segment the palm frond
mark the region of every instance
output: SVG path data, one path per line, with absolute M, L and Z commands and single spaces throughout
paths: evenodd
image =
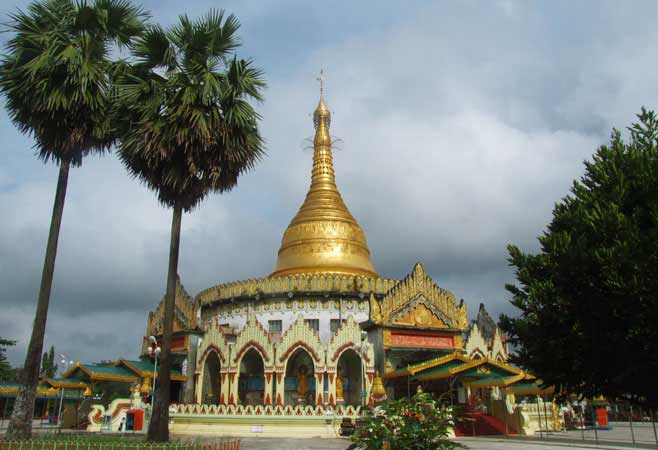
M 211 192 L 224 192 L 234 187 L 242 173 L 253 168 L 264 154 L 262 138 L 258 130 L 259 117 L 248 100 L 260 101 L 265 85 L 261 71 L 253 67 L 251 61 L 228 57 L 239 44 L 235 34 L 239 24 L 233 15 L 225 19 L 223 11 L 212 11 L 197 21 L 181 15 L 178 23 L 167 31 L 157 28 L 147 29 L 144 36 L 133 45 L 133 53 L 139 62 L 124 74 L 117 83 L 117 102 L 120 106 L 122 121 L 119 155 L 130 174 L 140 179 L 157 192 L 161 202 L 166 205 L 182 204 L 185 211 L 193 208 Z M 166 52 L 170 52 L 167 69 L 164 73 L 158 69 Z
M 10 16 L 9 31 L 13 34 L 6 46 L 7 55 L 0 59 L 0 91 L 6 96 L 6 105 L 11 119 L 21 131 L 35 136 L 37 154 L 45 161 L 66 159 L 78 166 L 86 153 L 107 151 L 114 140 L 109 112 L 111 104 L 111 86 L 109 48 L 129 35 L 110 31 L 109 18 L 115 16 L 113 10 L 100 8 L 83 0 L 41 0 L 30 4 L 26 11 L 19 11 Z M 136 10 L 123 0 L 99 0 L 98 4 L 103 3 L 115 3 L 124 9 L 125 25 L 114 24 L 123 29 L 133 29 Z

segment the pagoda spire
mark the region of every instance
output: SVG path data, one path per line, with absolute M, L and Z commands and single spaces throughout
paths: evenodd
M 341 273 L 371 276 L 377 276 L 370 258 L 370 253 L 363 230 L 347 208 L 336 185 L 330 133 L 331 114 L 324 100 L 324 74 L 322 70 L 320 76 L 320 100 L 313 114 L 315 133 L 313 141 L 313 163 L 310 187 L 304 202 L 284 233 L 278 255 L 276 267 L 273 275 L 284 275 L 298 273 Z

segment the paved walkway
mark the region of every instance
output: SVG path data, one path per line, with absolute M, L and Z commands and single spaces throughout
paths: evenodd
M 541 441 L 533 439 L 478 438 L 460 438 L 456 440 L 472 450 L 548 450 L 552 449 L 573 450 L 597 449 L 614 450 L 627 450 L 631 448 L 656 448 L 645 446 L 601 445 L 597 446 L 593 443 L 571 442 L 557 442 Z M 299 450 L 344 450 L 352 443 L 346 439 L 330 439 L 312 438 L 306 439 L 284 438 L 257 438 L 241 438 L 241 450 L 280 450 L 284 449 Z
M 597 445 L 593 442 L 580 442 L 576 441 L 566 442 L 559 442 L 535 439 L 531 438 L 480 438 L 460 438 L 456 441 L 465 445 L 471 450 L 545 450 L 553 449 L 572 450 L 596 449 L 615 450 L 628 450 L 632 448 L 638 448 L 655 449 L 655 445 L 639 445 L 634 446 L 629 444 Z

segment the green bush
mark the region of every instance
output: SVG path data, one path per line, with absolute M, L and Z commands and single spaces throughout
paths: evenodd
M 380 450 L 384 448 L 392 450 L 452 449 L 465 447 L 448 439 L 450 430 L 454 427 L 454 423 L 451 408 L 444 408 L 427 393 L 418 393 L 411 399 L 394 400 L 386 402 L 374 408 L 371 415 L 365 418 L 358 426 L 352 438 L 354 442 L 352 448 L 366 450 Z

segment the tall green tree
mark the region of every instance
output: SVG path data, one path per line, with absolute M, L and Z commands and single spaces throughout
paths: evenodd
M 130 173 L 144 182 L 157 193 L 160 202 L 173 210 L 165 306 L 162 351 L 154 404 L 148 434 L 149 440 L 168 441 L 168 409 L 170 398 L 171 343 L 182 212 L 192 210 L 211 192 L 224 192 L 233 189 L 242 173 L 254 167 L 263 154 L 263 142 L 257 127 L 259 117 L 248 100 L 261 101 L 261 90 L 265 85 L 260 71 L 252 67 L 252 61 L 237 58 L 235 51 L 240 44 L 236 34 L 240 24 L 234 15 L 224 18 L 223 11 L 212 11 L 203 18 L 194 21 L 183 15 L 177 24 L 166 31 L 158 26 L 151 26 L 136 42 L 133 49 L 136 62 L 117 85 L 120 126 L 119 155 Z
M 5 353 L 7 347 L 15 345 L 16 341 L 0 338 L 0 381 L 9 381 L 13 380 L 14 376 L 14 371 L 8 361 Z
M 55 362 L 55 355 L 54 346 L 51 346 L 48 352 L 44 352 L 42 357 L 41 370 L 41 378 L 53 378 L 57 371 L 58 366 Z
M 657 407 L 656 378 L 658 367 L 658 120 L 654 112 L 643 109 L 638 121 L 629 128 L 630 140 L 625 143 L 620 132 L 614 129 L 610 142 L 597 150 L 592 161 L 585 162 L 585 175 L 573 184 L 570 194 L 555 206 L 552 220 L 539 240 L 542 250 L 536 254 L 523 253 L 514 245 L 509 246 L 510 262 L 516 270 L 517 284 L 506 286 L 513 295 L 512 304 L 522 311 L 519 317 L 501 316 L 501 326 L 518 348 L 512 360 L 540 377 L 548 385 L 554 385 L 563 393 L 576 393 L 589 398 L 602 394 L 614 399 L 621 396 Z
M 9 438 L 28 438 L 31 434 L 31 424 L 57 249 L 57 244 L 63 211 L 70 167 L 80 166 L 84 156 L 93 153 L 101 153 L 109 148 L 113 142 L 110 114 L 110 54 L 114 44 L 125 45 L 143 29 L 141 21 L 142 12 L 125 0 L 99 0 L 89 3 L 85 0 L 42 0 L 30 4 L 26 11 L 19 10 L 10 16 L 9 30 L 13 35 L 6 45 L 6 54 L 0 62 L 0 91 L 6 96 L 6 107 L 13 123 L 23 132 L 34 137 L 37 156 L 45 162 L 52 161 L 60 167 L 32 335 L 28 346 L 20 388 L 7 432 Z

